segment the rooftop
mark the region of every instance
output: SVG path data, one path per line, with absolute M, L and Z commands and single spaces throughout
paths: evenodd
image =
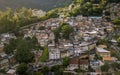
M 100 52 L 111 52 L 109 51 L 108 51 L 102 48 L 97 48 L 97 51 Z

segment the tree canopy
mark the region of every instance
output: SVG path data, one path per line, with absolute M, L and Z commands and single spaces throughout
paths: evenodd
M 38 19 L 38 17 L 33 16 L 32 11 L 32 9 L 28 9 L 24 7 L 20 9 L 15 9 L 14 11 L 9 8 L 5 11 L 0 11 L 0 33 L 11 32 L 9 31 L 16 33 L 17 33 L 17 32 L 19 28 L 19 27 L 23 26 L 36 22 Z
M 26 75 L 28 73 L 26 72 L 28 68 L 27 64 L 23 63 L 21 63 L 18 67 L 17 65 L 16 73 L 19 75 Z
M 57 42 L 60 37 L 66 39 L 70 39 L 70 34 L 73 33 L 74 30 L 73 27 L 72 27 L 67 23 L 62 23 L 60 26 L 53 31 L 55 36 L 55 41 Z

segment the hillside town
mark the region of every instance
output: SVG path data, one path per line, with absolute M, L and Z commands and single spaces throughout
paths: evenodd
M 0 75 L 120 75 L 120 33 L 119 29 L 120 21 L 120 15 L 119 11 L 120 3 L 112 3 L 108 6 L 106 3 L 110 1 L 105 1 L 107 2 L 101 1 L 101 0 L 97 2 L 93 0 L 94 1 L 88 1 L 84 3 L 86 1 L 79 0 L 75 0 L 75 2 L 73 3 L 68 7 L 56 9 L 52 10 L 48 12 L 45 12 L 41 10 L 35 9 L 34 10 L 25 8 L 23 7 L 20 11 L 16 10 L 11 16 L 11 14 L 10 8 L 2 17 L 1 14 L 5 12 L 0 12 L 0 25 L 2 24 L 4 25 L 0 27 Z M 106 5 L 106 9 L 103 11 L 101 11 L 105 8 L 101 5 L 105 5 L 105 3 Z M 83 4 L 83 8 L 79 8 L 81 3 L 82 4 Z M 87 7 L 90 10 L 86 10 Z M 102 3 L 98 4 L 96 4 L 100 2 Z M 88 16 L 90 15 L 95 15 L 93 16 Z M 77 5 L 74 4 L 76 3 Z M 85 9 L 84 6 L 86 7 Z M 85 13 L 83 12 L 86 11 Z M 95 13 L 90 13 L 93 12 Z M 12 18 L 10 17 L 13 16 Z M 7 23 L 2 23 L 5 22 Z
M 23 39 L 29 37 L 31 38 L 35 36 L 39 45 L 43 47 L 46 46 L 48 47 L 48 52 L 47 59 L 45 59 L 45 62 L 41 62 L 40 59 L 44 53 L 44 50 L 38 49 L 40 50 L 35 50 L 31 51 L 34 53 L 35 58 L 35 62 L 29 64 L 33 64 L 33 68 L 30 70 L 33 71 L 40 70 L 42 67 L 48 65 L 46 66 L 51 67 L 56 65 L 60 65 L 63 63 L 63 59 L 67 57 L 71 58 L 70 59 L 69 64 L 65 69 L 65 71 L 74 72 L 75 69 L 79 69 L 80 68 L 83 72 L 84 70 L 87 74 L 94 75 L 102 75 L 102 72 L 100 68 L 103 65 L 107 63 L 111 63 L 110 64 L 118 61 L 119 62 L 118 58 L 111 56 L 112 51 L 110 50 L 106 44 L 100 44 L 97 42 L 101 39 L 109 39 L 113 44 L 117 44 L 117 42 L 115 39 L 111 38 L 109 38 L 109 35 L 114 32 L 113 25 L 111 22 L 107 22 L 104 18 L 100 17 L 84 17 L 80 15 L 76 17 L 58 18 L 52 18 L 37 24 L 38 25 L 31 26 L 30 28 L 24 29 L 24 35 Z M 16 36 L 12 33 L 6 33 L 0 35 L 1 40 L 0 49 L 0 61 L 1 59 L 0 65 L 0 69 L 5 69 L 6 72 L 7 70 L 7 75 L 15 75 L 16 67 L 17 66 L 19 65 L 14 58 L 14 53 L 10 55 L 8 55 L 2 51 L 5 43 L 8 44 L 10 39 L 16 39 Z M 74 32 L 69 35 L 70 39 L 66 39 L 68 40 L 62 38 L 58 39 L 58 42 L 55 42 L 55 36 L 53 30 L 57 28 L 62 24 L 60 23 L 66 23 L 74 29 Z M 114 72 L 114 70 L 111 70 L 110 73 Z M 93 71 L 88 70 L 91 68 Z

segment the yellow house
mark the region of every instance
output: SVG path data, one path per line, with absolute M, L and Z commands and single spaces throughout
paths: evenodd
M 111 55 L 110 56 L 110 51 L 108 51 L 102 48 L 97 48 L 97 54 L 103 57 L 110 57 Z
M 60 54 L 61 58 L 69 57 L 70 55 L 70 53 L 66 50 L 63 51 L 62 50 Z
M 95 45 L 97 44 L 93 43 L 89 45 L 89 50 L 91 50 L 95 48 L 97 46 Z
M 105 62 L 112 62 L 116 60 L 116 58 L 114 57 L 104 57 L 103 60 Z

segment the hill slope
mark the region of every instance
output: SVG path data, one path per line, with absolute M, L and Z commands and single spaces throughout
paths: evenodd
M 5 7 L 8 7 L 13 8 L 13 9 L 17 7 L 17 8 L 24 7 L 31 8 L 35 8 L 45 10 L 47 11 L 51 9 L 56 7 L 60 7 L 65 6 L 71 3 L 72 0 L 0 0 L 0 10 L 3 10 L 7 8 Z

